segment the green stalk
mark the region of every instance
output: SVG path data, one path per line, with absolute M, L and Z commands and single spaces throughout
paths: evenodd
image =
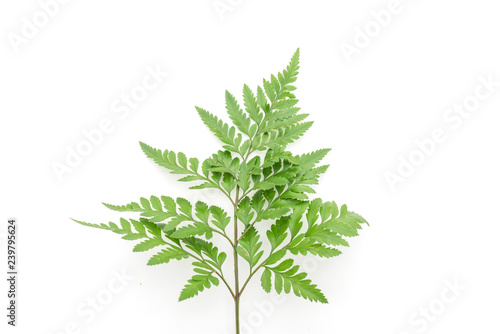
M 239 275 L 238 258 L 237 249 L 239 240 L 238 231 L 238 220 L 236 215 L 239 202 L 239 185 L 236 188 L 236 195 L 234 203 L 234 237 L 233 248 L 234 264 L 235 286 L 234 292 L 235 310 L 235 318 L 236 334 L 240 334 L 240 326 L 239 311 L 240 302 L 239 279 Z

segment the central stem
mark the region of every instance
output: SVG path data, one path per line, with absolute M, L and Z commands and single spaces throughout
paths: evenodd
M 233 248 L 234 264 L 235 286 L 234 296 L 235 306 L 235 316 L 236 334 L 240 334 L 239 313 L 240 294 L 239 283 L 239 278 L 238 257 L 237 250 L 239 238 L 238 233 L 238 228 L 237 211 L 239 199 L 239 185 L 236 188 L 236 195 L 234 203 L 234 241 Z

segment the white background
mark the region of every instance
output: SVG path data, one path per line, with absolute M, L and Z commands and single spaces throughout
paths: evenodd
M 219 149 L 219 144 L 198 118 L 193 106 L 201 106 L 224 118 L 224 89 L 239 96 L 244 82 L 255 88 L 264 78 L 283 69 L 297 47 L 301 47 L 301 67 L 297 93 L 302 109 L 316 122 L 310 131 L 289 149 L 300 154 L 327 146 L 333 149 L 324 161 L 332 165 L 317 188 L 319 198 L 344 203 L 371 222 L 340 257 L 317 263 L 307 258 L 310 276 L 331 302 L 327 305 L 314 304 L 289 294 L 270 316 L 258 311 L 253 301 L 265 303 L 270 298 L 260 287 L 258 276 L 252 282 L 242 300 L 242 320 L 257 323 L 249 333 L 271 333 L 498 333 L 499 289 L 498 197 L 500 161 L 498 157 L 500 86 L 458 125 L 444 120 L 447 110 L 473 96 L 482 76 L 500 82 L 499 5 L 493 0 L 455 1 L 401 0 L 399 13 L 348 60 L 340 49 L 343 42 L 353 45 L 358 29 L 374 27 L 371 12 L 387 9 L 390 1 L 279 1 L 247 0 L 230 2 L 231 10 L 219 15 L 212 1 L 69 1 L 36 33 L 15 48 L 11 41 L 41 9 L 37 0 L 1 2 L 1 176 L 2 262 L 6 262 L 5 223 L 10 216 L 19 219 L 19 302 L 18 328 L 5 325 L 6 283 L 2 278 L 1 291 L 2 326 L 9 333 L 233 333 L 233 301 L 223 286 L 211 289 L 190 300 L 178 303 L 176 298 L 192 271 L 187 261 L 152 267 L 145 266 L 150 254 L 131 252 L 133 244 L 110 232 L 84 227 L 70 221 L 69 216 L 94 223 L 117 221 L 120 215 L 103 207 L 100 202 L 123 204 L 151 194 L 210 199 L 211 193 L 190 191 L 143 155 L 138 145 L 140 140 L 159 148 L 181 151 L 202 159 Z M 97 128 L 102 119 L 111 119 L 114 127 L 81 163 L 59 181 L 53 169 L 54 162 L 64 163 L 70 149 L 86 139 L 82 132 Z M 414 141 L 428 139 L 436 128 L 442 128 L 446 137 L 414 172 L 391 189 L 386 179 L 386 172 L 397 173 L 400 156 L 406 159 L 419 148 Z M 113 110 L 112 103 L 141 83 L 148 67 L 170 72 L 167 78 L 122 120 Z M 77 311 L 87 299 L 98 296 L 113 280 L 113 270 L 135 277 L 91 320 Z M 424 330 L 409 319 L 430 307 L 439 312 Z M 450 280 L 464 287 L 450 304 L 439 301 Z

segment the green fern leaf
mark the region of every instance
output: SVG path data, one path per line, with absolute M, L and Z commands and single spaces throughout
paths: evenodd
M 217 189 L 229 202 L 210 205 L 201 201 L 192 202 L 180 197 L 156 196 L 142 197 L 125 205 L 102 204 L 113 211 L 134 213 L 139 219 L 121 218 L 119 222 L 93 224 L 74 220 L 81 225 L 111 231 L 125 240 L 134 241 L 134 253 L 157 249 L 146 264 L 152 266 L 169 263 L 173 260 L 193 259 L 194 273 L 180 293 L 179 300 L 186 300 L 219 283 L 219 278 L 229 290 L 238 307 L 241 295 L 254 274 L 263 269 L 260 283 L 265 292 L 291 293 L 308 300 L 323 303 L 328 302 L 323 293 L 288 256 L 310 255 L 331 258 L 341 254 L 340 246 L 348 247 L 347 237 L 355 237 L 366 222 L 363 217 L 347 209 L 346 205 L 339 206 L 334 202 L 308 198 L 315 193 L 314 186 L 329 166 L 319 164 L 331 149 L 320 149 L 306 154 L 294 155 L 287 146 L 298 139 L 314 124 L 306 119 L 310 115 L 301 111 L 294 83 L 298 76 L 300 56 L 298 48 L 285 69 L 268 77 L 253 92 L 247 84 L 243 86 L 243 105 L 229 92 L 225 90 L 225 108 L 229 117 L 229 123 L 202 108 L 196 107 L 201 120 L 222 143 L 222 148 L 203 161 L 187 157 L 184 153 L 157 149 L 140 141 L 141 148 L 146 156 L 178 177 L 180 182 L 191 182 L 189 189 Z M 234 278 L 227 280 L 223 268 L 228 255 L 209 240 L 229 242 L 228 248 L 234 256 Z M 249 263 L 249 271 L 239 271 L 240 257 Z M 231 222 L 234 236 L 226 231 Z M 248 274 L 247 280 L 240 280 L 244 274 Z M 258 233 L 265 230 L 265 239 Z M 231 211 L 223 210 L 227 206 Z
M 166 242 L 159 238 L 152 238 L 144 241 L 138 244 L 133 248 L 133 252 L 143 252 L 151 249 L 158 246 L 164 245 L 167 243 Z
M 260 239 L 256 229 L 253 227 L 248 229 L 239 242 L 239 245 L 237 249 L 238 254 L 250 264 L 250 268 L 253 268 L 258 262 L 264 253 L 263 251 L 260 251 L 262 244 L 259 239 Z
M 225 144 L 224 148 L 235 153 L 239 153 L 239 147 L 242 141 L 242 137 L 240 133 L 236 133 L 236 129 L 233 127 L 228 125 L 214 115 L 203 109 L 196 106 L 198 113 L 202 120 L 205 124 L 215 135 L 221 142 Z
M 262 122 L 264 115 L 260 112 L 260 108 L 257 99 L 251 89 L 246 85 L 245 84 L 243 90 L 245 109 L 249 116 L 255 123 L 259 124 Z
M 238 129 L 244 134 L 250 137 L 251 136 L 250 131 L 251 120 L 245 114 L 239 105 L 235 98 L 230 92 L 226 91 L 225 95 L 226 103 L 226 109 L 228 114 L 230 118 Z
M 156 254 L 151 257 L 147 264 L 148 265 L 152 266 L 154 265 L 165 264 L 171 261 L 172 260 L 180 260 L 184 259 L 189 258 L 189 255 L 184 251 L 180 248 L 176 247 L 171 247 L 162 250 Z
M 191 298 L 198 295 L 199 293 L 204 291 L 205 289 L 209 289 L 212 285 L 219 286 L 219 280 L 213 276 L 213 272 L 205 272 L 205 274 L 195 274 L 192 278 L 188 280 L 188 284 L 186 284 L 181 292 L 179 299 L 181 301 Z
M 200 222 L 197 223 L 184 226 L 174 231 L 171 235 L 171 237 L 176 238 L 186 238 L 195 236 L 199 236 L 209 234 L 206 239 L 210 239 L 212 235 L 212 230 L 207 224 Z
M 298 265 L 293 266 L 293 260 L 289 259 L 282 262 L 278 265 L 274 267 L 265 267 L 274 273 L 275 279 L 275 288 L 277 293 L 285 292 L 286 293 L 293 291 L 295 295 L 313 301 L 323 303 L 328 303 L 327 299 L 321 291 L 317 287 L 317 285 L 311 283 L 312 280 L 306 279 L 307 275 L 306 273 L 298 273 L 299 267 Z
M 272 288 L 272 286 L 271 279 L 272 275 L 271 271 L 267 268 L 266 267 L 261 277 L 261 284 L 265 292 L 270 293 Z

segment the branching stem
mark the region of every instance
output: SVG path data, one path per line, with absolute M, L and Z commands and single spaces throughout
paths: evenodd
M 236 334 L 240 334 L 239 313 L 240 298 L 239 285 L 239 275 L 238 256 L 237 249 L 239 240 L 238 231 L 238 227 L 237 210 L 239 202 L 239 193 L 240 191 L 239 186 L 236 186 L 236 193 L 234 203 L 234 238 L 233 247 L 234 267 L 235 287 L 234 291 L 235 311 L 235 318 Z

